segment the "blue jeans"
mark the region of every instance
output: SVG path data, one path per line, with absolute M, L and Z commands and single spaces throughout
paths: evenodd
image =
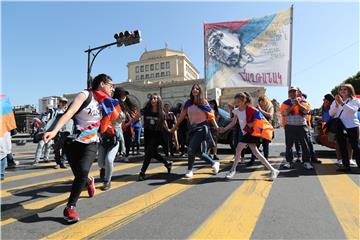
M 188 170 L 192 170 L 195 159 L 195 156 L 198 155 L 201 159 L 206 161 L 207 162 L 212 165 L 216 163 L 215 162 L 206 152 L 207 147 L 203 145 L 207 143 L 205 142 L 206 138 L 206 133 L 209 132 L 208 125 L 207 127 L 206 125 L 201 128 L 197 130 L 191 131 L 190 129 L 189 138 L 188 159 Z
M 134 135 L 132 143 L 132 149 L 133 153 L 136 145 L 137 151 L 138 153 L 140 145 L 141 127 L 140 129 L 140 127 L 138 128 L 134 128 Z
M 105 170 L 104 182 L 112 181 L 111 180 L 113 169 L 113 164 L 117 153 L 119 148 L 119 140 L 116 145 L 112 148 L 108 149 L 105 149 L 100 143 L 99 146 L 98 165 L 100 168 L 104 168 Z
M 2 176 L 0 176 L 2 180 L 3 180 L 5 176 L 4 175 L 5 170 L 7 166 L 7 158 L 6 156 L 2 159 L 1 160 L 1 167 L 0 171 L 1 169 L 0 175 Z
M 118 149 L 120 153 L 122 156 L 125 155 L 125 149 L 126 151 L 125 144 L 125 143 L 123 131 L 121 127 L 115 127 L 115 133 L 118 138 L 119 143 L 119 147 Z
M 40 161 L 40 159 L 42 152 L 44 146 L 45 146 L 44 159 L 44 161 L 48 161 L 49 160 L 50 150 L 51 150 L 50 148 L 53 143 L 53 141 L 52 140 L 45 144 L 44 140 L 40 140 L 37 147 L 35 155 L 35 161 L 38 162 Z

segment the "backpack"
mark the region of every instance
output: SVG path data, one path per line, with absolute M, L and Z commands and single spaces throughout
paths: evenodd
M 70 120 L 65 124 L 63 128 L 65 128 L 68 133 L 69 131 L 69 136 L 66 138 L 70 138 L 71 140 L 75 140 L 80 132 L 80 130 L 76 128 L 76 125 L 75 116 L 86 107 L 89 105 L 92 99 L 93 95 L 92 91 L 89 91 L 89 94 L 87 98 L 80 107 Z M 55 112 L 51 118 L 45 125 L 43 128 L 41 128 L 34 134 L 33 143 L 37 143 L 42 139 L 45 132 L 49 132 L 53 130 L 61 117 L 64 115 L 73 103 L 74 102 L 71 102 L 67 110 L 63 113 L 58 113 L 58 111 Z

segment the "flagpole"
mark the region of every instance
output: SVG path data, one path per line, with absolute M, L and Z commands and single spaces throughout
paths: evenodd
M 289 62 L 288 77 L 288 86 L 289 88 L 292 84 L 291 85 L 292 79 L 292 53 L 293 37 L 293 5 L 294 7 L 293 3 L 291 6 L 290 13 L 290 45 L 290 58 Z

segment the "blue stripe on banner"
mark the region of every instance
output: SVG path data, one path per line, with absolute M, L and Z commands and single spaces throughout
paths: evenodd
M 263 32 L 266 30 L 266 29 L 276 16 L 276 13 L 272 15 L 266 16 L 261 18 L 257 18 L 251 19 L 251 21 L 240 28 L 239 31 L 242 37 L 242 43 L 244 47 L 256 38 Z
M 81 131 L 80 137 L 83 137 L 94 133 L 98 131 L 99 127 L 94 128 L 89 130 L 86 130 L 82 132 Z
M 0 102 L 1 105 L 0 110 L 0 116 L 5 115 L 9 113 L 13 112 L 12 105 L 11 105 L 9 97 L 5 96 Z

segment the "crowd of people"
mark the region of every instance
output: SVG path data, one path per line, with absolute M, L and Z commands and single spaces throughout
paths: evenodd
M 196 156 L 210 165 L 214 174 L 219 174 L 220 165 L 217 149 L 218 137 L 231 130 L 235 147 L 232 168 L 223 176 L 227 179 L 234 178 L 238 163 L 245 163 L 244 154 L 250 152 L 252 156 L 245 166 L 251 166 L 257 158 L 270 172 L 269 179 L 274 181 L 280 172 L 269 163 L 269 149 L 271 141 L 275 136 L 272 124 L 275 113 L 274 107 L 268 96 L 260 96 L 255 102 L 247 92 L 237 93 L 227 107 L 232 120 L 228 125 L 219 126 L 219 108 L 215 100 L 208 101 L 200 84 L 194 84 L 186 101 L 171 108 L 170 104 L 164 104 L 159 94 L 149 94 L 148 100 L 143 108 L 133 103 L 129 97 L 129 92 L 121 87 L 114 88 L 111 77 L 105 74 L 100 74 L 93 79 L 91 89 L 81 91 L 69 106 L 67 98 L 61 98 L 57 109 L 48 108 L 36 123 L 43 132 L 39 137 L 34 164 L 38 164 L 43 148 L 45 148 L 44 161 L 49 161 L 49 151 L 51 144 L 54 149 L 56 163 L 55 168 L 67 168 L 66 161 L 68 162 L 75 177 L 72 186 L 67 205 L 64 210 L 64 218 L 69 222 L 76 222 L 81 218 L 76 209 L 76 204 L 83 188 L 87 187 L 89 197 L 94 197 L 96 190 L 94 184 L 95 180 L 89 173 L 92 163 L 97 159 L 102 185 L 101 189 L 105 191 L 111 188 L 114 161 L 118 157 L 128 163 L 130 153 L 143 157 L 143 163 L 138 175 L 138 181 L 147 180 L 146 172 L 153 158 L 163 164 L 167 172 L 171 173 L 174 157 L 187 155 L 188 163 L 184 178 L 192 178 L 194 174 L 193 167 Z M 351 162 L 352 156 L 360 166 L 359 135 L 359 120 L 358 113 L 360 102 L 355 96 L 354 88 L 349 84 L 342 84 L 336 97 L 329 94 L 325 95 L 320 118 L 315 119 L 323 124 L 321 128 L 329 133 L 329 140 L 335 142 L 338 161 L 338 171 L 347 172 L 351 171 Z M 285 163 L 281 166 L 285 169 L 294 169 L 294 154 L 302 164 L 304 169 L 309 170 L 313 169 L 313 164 L 320 164 L 313 147 L 312 134 L 311 108 L 306 99 L 307 96 L 294 86 L 288 89 L 288 98 L 280 106 L 279 110 L 285 132 Z M 144 157 L 140 153 L 142 130 L 144 138 Z M 331 133 L 329 124 L 325 122 L 336 122 L 336 130 Z M 296 153 L 292 152 L 295 144 Z M 162 151 L 158 151 L 161 145 Z

